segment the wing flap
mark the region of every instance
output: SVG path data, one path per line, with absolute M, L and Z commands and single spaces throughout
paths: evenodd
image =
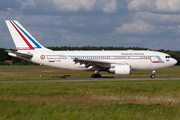
M 86 69 L 87 68 L 91 68 L 91 65 L 93 68 L 108 69 L 109 68 L 112 63 L 111 63 L 107 61 L 97 60 L 83 59 L 75 58 L 74 60 L 75 64 L 79 63 L 80 65 L 85 64 Z
M 89 68 L 93 67 L 91 68 L 99 68 L 105 70 L 109 69 L 110 68 L 112 64 L 117 64 L 121 65 L 119 64 L 124 65 L 128 63 L 120 63 L 109 61 L 99 60 L 85 59 L 75 58 L 74 60 L 75 64 L 79 63 L 80 65 L 85 64 L 86 69 L 87 68 L 91 67 Z

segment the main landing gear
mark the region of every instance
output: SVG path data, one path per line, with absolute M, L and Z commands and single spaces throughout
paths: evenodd
M 154 76 L 155 73 L 155 70 L 153 70 L 152 73 L 151 78 L 155 78 L 155 74 Z
M 93 74 L 92 73 L 91 78 L 101 78 L 101 74 L 99 74 L 99 69 L 96 69 L 95 72 L 95 74 Z
M 101 78 L 101 74 L 93 74 L 92 73 L 91 78 Z

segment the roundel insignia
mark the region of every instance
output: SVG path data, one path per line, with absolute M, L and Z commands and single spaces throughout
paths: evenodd
M 41 55 L 40 57 L 43 61 L 45 59 L 45 55 Z

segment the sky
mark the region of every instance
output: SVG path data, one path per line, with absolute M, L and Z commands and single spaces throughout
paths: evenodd
M 125 47 L 140 47 L 152 49 L 156 50 L 160 49 L 171 50 L 180 50 L 180 0 L 0 0 L 0 47 L 10 49 L 10 48 L 15 49 L 16 48 L 4 20 L 18 20 L 31 34 L 40 43 L 45 46 L 80 46 L 102 46 Z

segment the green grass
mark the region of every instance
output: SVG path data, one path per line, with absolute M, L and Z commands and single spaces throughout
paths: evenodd
M 20 83 L 17 82 L 13 83 L 0 83 L 0 120 L 7 119 L 11 120 L 24 119 L 42 120 L 47 119 L 79 120 L 92 119 L 90 120 L 118 119 L 125 120 L 129 119 L 134 120 L 180 120 L 180 80 L 170 81 L 162 81 L 155 80 L 139 81 L 135 80 L 133 81 L 107 81 L 85 82 L 52 82 Z M 66 74 L 71 75 L 71 78 L 85 78 L 89 77 L 94 72 L 74 71 L 48 72 L 34 72 L 35 69 L 53 69 L 53 68 L 42 66 L 0 66 L 0 80 L 22 80 L 61 79 L 62 75 Z M 161 70 L 156 71 L 156 77 L 180 77 L 180 66 L 176 66 Z M 107 78 L 116 77 L 122 78 L 123 77 L 130 77 L 135 78 L 144 77 L 148 77 L 151 75 L 151 71 L 144 71 L 146 72 L 138 71 L 133 71 L 131 76 L 118 76 L 104 72 L 101 72 L 102 76 Z M 47 77 L 41 77 L 38 75 L 47 75 Z
M 113 81 L 81 82 L 51 82 L 23 83 L 0 83 L 0 119 L 31 119 L 35 120 L 44 119 L 69 119 L 73 120 L 86 119 L 93 119 L 91 120 L 100 119 L 100 120 L 107 119 L 125 119 L 140 120 L 144 119 L 149 120 L 176 120 L 180 119 L 180 80 L 172 81 L 160 81 L 153 80 L 149 81 Z
M 43 66 L 0 66 L 0 80 L 47 80 L 58 79 L 62 79 L 62 76 L 66 74 L 66 75 L 70 75 L 71 78 L 90 78 L 91 74 L 95 73 L 92 71 L 67 71 L 67 70 L 59 72 L 58 69 L 54 69 L 58 72 L 47 72 L 37 71 L 38 70 L 42 70 L 44 69 L 49 70 L 54 68 Z M 100 72 L 101 76 L 105 78 L 149 78 L 151 74 L 151 71 L 132 71 L 130 76 L 120 76 L 112 74 L 105 72 Z M 165 69 L 156 71 L 155 75 L 160 78 L 164 77 L 167 78 L 176 77 L 180 77 L 180 66 L 175 66 Z M 40 75 L 46 75 L 46 77 L 40 77 Z M 34 71 L 35 69 L 36 71 Z
M 166 109 L 161 105 L 157 104 L 153 105 L 145 105 L 127 104 L 123 104 L 123 105 L 119 104 L 101 105 L 91 106 L 87 106 L 73 105 L 69 106 L 60 104 L 58 105 L 42 103 L 29 103 L 14 101 L 8 101 L 0 100 L 0 103 L 6 105 L 5 109 L 4 106 L 0 108 L 4 110 L 0 114 L 1 118 L 4 119 L 15 119 L 13 120 L 20 119 L 30 119 L 37 120 L 41 119 L 62 120 L 83 120 L 87 119 L 98 120 L 111 119 L 118 120 L 116 119 L 125 120 L 140 120 L 144 119 L 149 120 L 178 120 L 179 116 L 178 117 L 179 112 L 177 108 L 172 108 Z
M 45 66 L 31 65 L 0 65 L 0 72 L 18 72 L 27 71 L 31 71 L 35 69 L 55 69 L 50 67 Z

